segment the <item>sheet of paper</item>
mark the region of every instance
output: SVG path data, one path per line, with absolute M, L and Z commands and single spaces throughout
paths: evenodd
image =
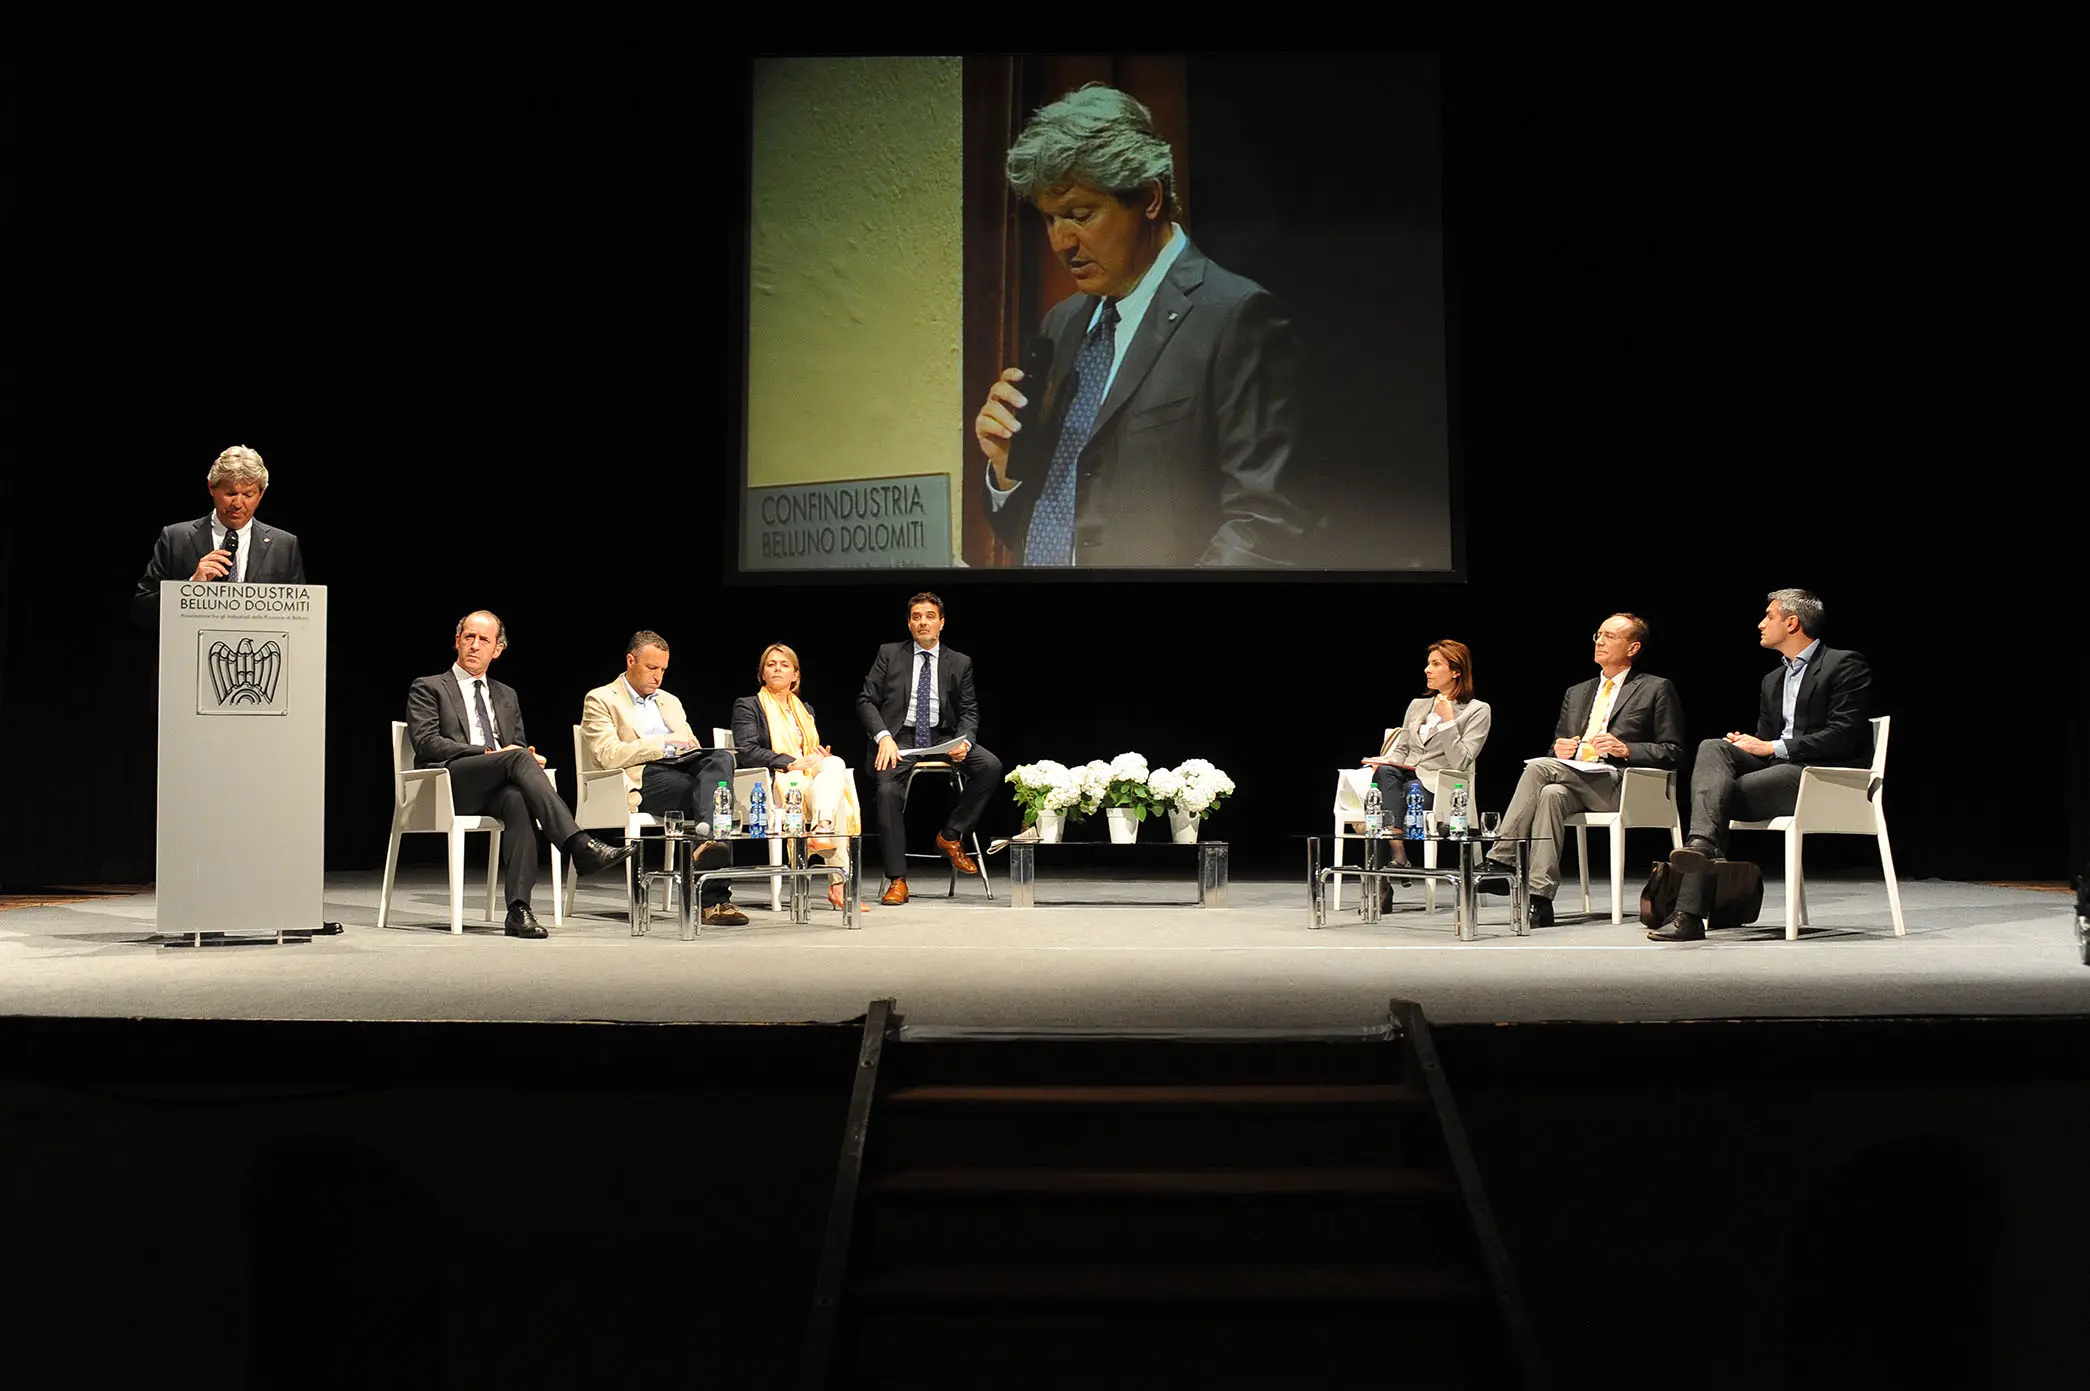
M 1583 771 L 1616 771 L 1615 765 L 1599 760 L 1580 760 L 1560 759 L 1549 756 L 1526 759 L 1526 764 L 1545 762 L 1559 763 L 1571 768 Z

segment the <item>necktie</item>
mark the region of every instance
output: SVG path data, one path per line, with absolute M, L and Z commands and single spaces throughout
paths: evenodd
M 1045 480 L 1032 514 L 1024 555 L 1024 565 L 1071 565 L 1076 501 L 1076 462 L 1093 428 L 1108 381 L 1115 350 L 1115 327 L 1120 317 L 1114 300 L 1105 301 L 1098 321 L 1085 340 L 1073 368 L 1075 392 L 1065 416 Z
M 924 651 L 921 655 L 920 672 L 916 686 L 914 736 L 914 747 L 927 748 L 933 741 L 933 721 L 931 712 L 932 696 L 932 656 Z
M 1577 760 L 1590 761 L 1595 755 L 1590 742 L 1605 730 L 1616 678 L 1607 678 L 1597 698 L 1593 704 L 1591 715 L 1580 745 L 1577 750 Z
M 474 680 L 474 699 L 486 749 L 491 753 L 497 749 L 497 737 L 495 728 L 485 697 L 483 680 Z
M 221 578 L 226 582 L 238 581 L 239 576 L 238 556 L 239 546 L 239 534 L 236 529 L 227 528 L 223 549 L 227 552 L 228 572 Z

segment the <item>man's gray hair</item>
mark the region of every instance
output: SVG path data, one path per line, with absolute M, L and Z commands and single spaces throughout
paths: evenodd
M 1093 82 L 1036 111 L 1006 153 L 1006 174 L 1011 191 L 1026 202 L 1076 184 L 1111 193 L 1129 206 L 1141 200 L 1148 185 L 1158 180 L 1163 190 L 1162 216 L 1172 219 L 1177 215 L 1172 151 L 1167 141 L 1156 135 L 1150 109 L 1127 93 Z
M 244 445 L 235 445 L 223 451 L 213 463 L 207 477 L 207 486 L 215 489 L 221 482 L 254 483 L 265 493 L 269 484 L 269 475 L 261 455 L 256 451 Z
M 1776 602 L 1784 614 L 1797 619 L 1803 632 L 1814 638 L 1821 636 L 1825 610 L 1823 602 L 1810 591 L 1794 588 L 1773 590 L 1767 596 L 1767 602 Z

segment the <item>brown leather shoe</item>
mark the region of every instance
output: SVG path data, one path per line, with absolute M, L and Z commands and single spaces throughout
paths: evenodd
M 702 913 L 702 922 L 707 925 L 724 926 L 735 926 L 746 925 L 749 921 L 748 916 L 729 901 L 722 901 L 705 908 Z
M 935 848 L 947 857 L 958 873 L 965 875 L 975 875 L 979 873 L 978 865 L 965 851 L 960 842 L 938 834 L 934 839 Z
M 904 878 L 892 880 L 880 898 L 882 904 L 890 906 L 903 905 L 908 899 L 908 888 Z

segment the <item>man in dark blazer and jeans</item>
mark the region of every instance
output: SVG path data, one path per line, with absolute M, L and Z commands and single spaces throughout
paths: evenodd
M 1754 735 L 1735 732 L 1701 742 L 1693 772 L 1686 844 L 1671 854 L 1669 864 L 1683 875 L 1675 911 L 1647 935 L 1651 941 L 1670 942 L 1702 940 L 1711 903 L 1710 863 L 1724 857 L 1729 819 L 1762 820 L 1793 813 L 1805 765 L 1866 767 L 1871 761 L 1870 672 L 1866 660 L 1857 652 L 1826 648 L 1819 639 L 1825 613 L 1821 599 L 1804 589 L 1781 589 L 1769 593 L 1766 611 L 1759 623 L 1760 645 L 1779 654 L 1782 663 L 1765 676 L 1760 689 L 1758 729 Z
M 909 762 L 902 751 L 956 742 L 943 756 L 963 770 L 965 784 L 934 843 L 961 874 L 978 874 L 978 866 L 963 848 L 963 838 L 973 830 L 1003 775 L 999 758 L 973 741 L 979 725 L 971 659 L 941 644 L 945 605 L 936 594 L 924 592 L 910 598 L 907 618 L 912 640 L 881 645 L 858 699 L 859 718 L 872 745 L 878 828 L 887 887 L 880 901 L 892 906 L 906 903 L 904 802 Z
M 407 698 L 407 724 L 417 767 L 448 768 L 453 806 L 458 813 L 496 816 L 503 822 L 502 859 L 507 908 L 505 930 L 508 936 L 538 940 L 548 936 L 530 909 L 541 836 L 564 849 L 577 873 L 590 874 L 622 863 L 634 853 L 635 845 L 609 846 L 580 830 L 544 772 L 545 762 L 528 744 L 518 698 L 513 688 L 486 677 L 488 667 L 506 648 L 505 624 L 493 613 L 478 610 L 459 621 L 455 636 L 457 659 L 447 671 L 415 680 Z

